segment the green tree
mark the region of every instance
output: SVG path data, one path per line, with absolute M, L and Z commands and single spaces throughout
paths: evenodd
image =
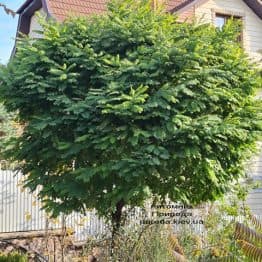
M 21 162 L 20 169 L 27 177 L 27 186 L 32 190 L 41 185 L 39 196 L 44 200 L 46 209 L 56 215 L 61 212 L 84 211 L 88 208 L 96 208 L 99 214 L 113 220 L 114 231 L 119 228 L 123 209 L 126 205 L 141 206 L 147 198 L 156 196 L 194 205 L 205 201 L 217 199 L 230 189 L 230 183 L 244 174 L 244 162 L 255 149 L 255 143 L 261 130 L 261 104 L 253 98 L 260 80 L 254 68 L 235 39 L 237 34 L 237 27 L 229 24 L 220 31 L 211 25 L 181 24 L 173 16 L 160 11 L 152 11 L 149 1 L 136 1 L 126 0 L 112 2 L 106 15 L 84 19 L 70 19 L 61 24 L 51 21 L 43 25 L 43 38 L 32 40 L 25 37 L 18 42 L 16 57 L 0 72 L 0 96 L 9 111 L 18 110 L 19 121 L 25 123 L 24 134 L 12 141 L 13 148 L 8 151 L 9 158 Z
M 0 104 L 0 152 L 3 151 L 3 147 L 4 139 L 7 135 L 8 134 L 6 133 L 10 131 L 10 127 L 8 119 L 8 114 L 5 110 L 2 104 Z M 2 156 L 0 159 L 2 160 Z
M 17 131 L 17 126 L 14 121 L 14 118 L 15 114 L 13 113 L 8 113 L 2 103 L 0 103 L 0 163 L 2 162 L 6 162 L 4 157 L 3 154 L 4 149 L 5 151 L 6 143 L 10 138 L 15 136 Z M 3 68 L 5 66 L 0 64 L 0 69 Z
M 8 163 L 3 155 L 3 153 L 5 150 L 7 145 L 7 141 L 11 138 L 16 136 L 17 134 L 18 129 L 19 129 L 17 124 L 16 124 L 14 120 L 15 116 L 16 115 L 12 113 L 8 113 L 3 105 L 3 104 L 0 103 L 0 164 L 1 162 L 5 163 L 5 166 L 3 167 L 7 167 L 6 163 L 7 164 Z

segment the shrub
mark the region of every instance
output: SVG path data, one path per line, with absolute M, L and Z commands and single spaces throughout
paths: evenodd
M 24 255 L 22 255 L 18 253 L 11 253 L 6 255 L 0 254 L 0 262 L 28 262 L 28 258 Z

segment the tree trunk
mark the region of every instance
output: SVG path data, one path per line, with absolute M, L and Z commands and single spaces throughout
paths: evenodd
M 116 205 L 116 209 L 114 213 L 113 211 L 111 215 L 112 229 L 111 247 L 111 257 L 113 256 L 116 242 L 117 235 L 119 234 L 119 230 L 121 225 L 122 219 L 122 210 L 125 204 L 123 199 L 121 199 Z

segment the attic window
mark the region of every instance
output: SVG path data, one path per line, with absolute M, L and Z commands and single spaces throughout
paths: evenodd
M 224 15 L 216 14 L 215 19 L 215 26 L 219 28 L 221 28 L 225 25 L 228 18 L 228 16 Z
M 242 18 L 243 17 L 230 15 L 216 13 L 215 18 L 215 26 L 219 28 L 221 28 L 226 24 L 228 20 L 232 19 L 238 21 L 236 20 L 241 20 Z
M 227 14 L 215 13 L 214 22 L 215 26 L 218 28 L 222 29 L 224 25 L 228 22 L 228 20 L 232 19 L 236 21 L 242 21 L 242 17 L 240 16 L 236 16 Z M 237 40 L 238 42 L 242 42 L 243 39 L 242 32 L 241 32 L 238 37 Z

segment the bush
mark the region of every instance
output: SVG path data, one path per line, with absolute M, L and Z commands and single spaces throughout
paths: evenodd
M 3 255 L 0 254 L 0 262 L 28 262 L 28 258 L 24 255 L 17 253 L 9 253 L 11 254 Z

